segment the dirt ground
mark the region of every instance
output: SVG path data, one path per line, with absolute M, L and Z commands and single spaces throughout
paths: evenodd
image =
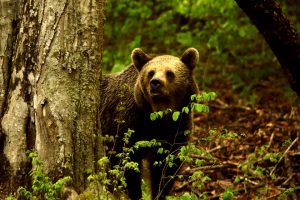
M 300 123 L 300 101 L 296 94 L 291 91 L 285 77 L 280 76 L 270 78 L 259 83 L 253 86 L 256 96 L 256 102 L 251 105 L 244 102 L 238 94 L 238 92 L 233 90 L 229 82 L 223 82 L 215 83 L 210 86 L 214 91 L 218 93 L 218 98 L 209 104 L 211 111 L 207 114 L 196 114 L 194 119 L 195 127 L 195 132 L 192 140 L 196 141 L 198 147 L 211 153 L 214 159 L 207 161 L 202 167 L 188 166 L 183 169 L 184 173 L 191 174 L 195 171 L 200 170 L 212 180 L 206 182 L 202 188 L 195 188 L 186 181 L 178 182 L 175 191 L 183 193 L 185 191 L 192 191 L 198 194 L 198 196 L 205 194 L 208 199 L 220 199 L 221 195 L 227 190 L 233 191 L 234 199 L 300 199 L 300 141 L 299 137 Z M 294 193 L 286 196 L 283 193 L 289 188 L 294 188 Z M 234 133 L 235 138 L 219 138 L 224 135 Z M 277 160 L 270 161 L 267 156 L 277 155 Z

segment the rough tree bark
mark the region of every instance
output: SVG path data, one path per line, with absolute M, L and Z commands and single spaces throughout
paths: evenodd
M 300 98 L 300 38 L 295 29 L 291 26 L 290 22 L 284 15 L 279 4 L 274 0 L 235 0 L 239 6 L 247 15 L 263 36 L 267 42 L 277 58 L 282 67 L 286 71 L 292 88 L 297 94 Z
M 67 175 L 72 175 L 74 187 L 81 192 L 84 188 L 87 174 L 93 171 L 95 162 L 98 158 L 99 147 L 96 141 L 100 132 L 98 112 L 100 99 L 99 89 L 101 74 L 100 62 L 102 49 L 103 27 L 103 8 L 104 0 L 54 0 L 50 1 L 40 0 L 0 0 L 0 115 L 1 119 L 0 138 L 0 183 L 7 183 L 8 178 L 10 187 L 15 190 L 17 185 L 22 183 L 28 175 L 28 159 L 25 152 L 29 149 L 35 149 L 44 163 L 45 173 L 54 179 Z

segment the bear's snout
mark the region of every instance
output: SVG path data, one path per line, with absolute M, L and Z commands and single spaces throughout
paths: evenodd
M 160 79 L 156 78 L 155 78 L 151 80 L 150 83 L 151 89 L 155 90 L 159 89 L 162 85 L 162 81 Z

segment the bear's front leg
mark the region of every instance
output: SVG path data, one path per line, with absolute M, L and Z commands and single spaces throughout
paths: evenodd
M 153 166 L 152 164 L 151 171 L 151 181 L 152 199 L 155 200 L 161 200 L 165 199 L 167 195 L 169 195 L 170 192 L 172 188 L 174 181 L 174 177 L 178 171 L 178 166 L 182 162 L 175 161 L 174 165 L 171 169 L 165 162 L 163 165 L 159 166 Z
M 126 170 L 125 175 L 127 187 L 127 191 L 128 195 L 131 200 L 138 200 L 142 199 L 141 182 L 141 178 L 140 173 L 134 170 L 130 169 L 128 170 Z

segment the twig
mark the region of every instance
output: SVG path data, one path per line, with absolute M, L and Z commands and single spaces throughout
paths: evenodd
M 216 147 L 209 150 L 208 153 L 211 153 L 220 149 L 225 148 L 224 146 L 219 145 L 217 146 Z
M 276 199 L 276 197 L 278 197 L 287 189 L 283 188 L 278 188 L 277 186 L 277 189 L 281 190 L 281 193 L 276 194 L 269 197 L 266 198 L 268 199 Z M 295 187 L 294 189 L 296 193 L 296 190 L 300 190 L 300 187 Z
M 288 155 L 291 156 L 300 156 L 300 151 L 291 151 L 291 153 L 290 151 Z
M 292 147 L 298 140 L 298 137 L 296 138 L 295 139 L 289 146 L 284 153 L 280 158 L 279 160 L 273 169 L 270 173 L 270 176 L 272 176 L 279 164 L 288 152 Z
M 190 185 L 190 181 L 186 182 L 185 182 L 181 184 L 181 185 L 174 188 L 174 191 L 177 192 L 188 186 L 189 183 Z
M 191 173 L 191 174 L 195 172 L 196 171 L 209 170 L 220 169 L 225 168 L 229 168 L 236 167 L 235 165 L 225 164 L 226 165 L 222 164 L 218 164 L 220 165 L 210 165 L 206 166 L 198 167 L 188 170 L 186 170 L 186 173 Z
M 202 159 L 206 160 L 210 160 L 212 159 L 206 156 L 199 155 L 195 154 L 191 154 L 190 157 L 196 159 Z
M 281 185 L 287 185 L 288 182 L 293 178 L 295 174 L 293 174 L 289 176 Z
M 274 136 L 274 132 L 272 132 L 268 146 L 269 149 L 273 141 Z
M 259 186 L 263 184 L 259 183 L 258 183 L 249 179 L 245 177 L 242 177 L 244 180 L 256 186 Z

